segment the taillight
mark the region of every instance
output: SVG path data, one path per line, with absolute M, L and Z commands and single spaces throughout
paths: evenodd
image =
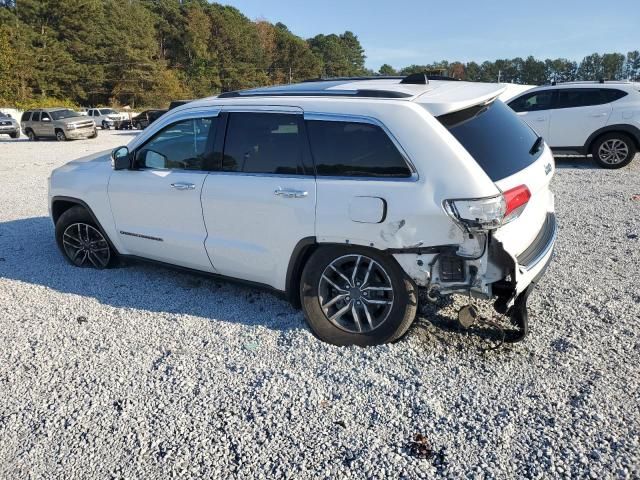
M 470 230 L 490 230 L 495 229 L 517 218 L 525 208 L 531 196 L 529 189 L 523 184 L 499 195 L 478 199 L 466 199 L 448 200 L 444 202 L 445 209 L 452 218 Z
M 521 185 L 502 193 L 506 204 L 506 210 L 501 224 L 505 224 L 515 219 L 519 216 L 526 206 L 531 197 L 530 190 L 525 185 Z

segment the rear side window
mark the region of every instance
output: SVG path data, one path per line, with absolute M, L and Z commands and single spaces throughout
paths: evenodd
M 439 120 L 471 155 L 494 182 L 512 175 L 534 163 L 541 154 L 543 148 L 534 148 L 538 143 L 538 137 L 532 129 L 525 123 L 508 107 L 500 101 L 497 100 L 488 105 L 478 106 L 438 117 Z
M 542 91 L 526 94 L 511 102 L 509 105 L 515 112 L 526 112 L 552 109 L 554 90 L 546 90 Z
M 331 121 L 319 121 L 311 120 L 306 122 L 317 175 L 322 176 L 385 177 L 411 177 L 411 172 L 404 158 L 391 140 L 381 127 L 366 123 Z
M 229 171 L 249 173 L 278 174 L 288 174 L 299 175 L 304 173 L 302 165 L 302 146 L 299 115 L 293 114 L 259 113 L 230 113 L 227 126 L 222 167 L 223 171 Z
M 21 118 L 21 122 L 25 122 L 30 121 L 31 116 L 32 112 L 28 111 L 23 113 Z
M 32 116 L 31 121 L 40 121 L 40 112 L 33 112 Z
M 623 91 L 613 89 L 581 88 L 575 88 L 573 89 L 560 89 L 558 95 L 557 108 L 573 108 L 600 105 L 612 102 L 626 95 Z

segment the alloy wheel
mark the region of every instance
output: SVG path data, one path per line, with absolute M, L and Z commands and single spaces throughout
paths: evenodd
M 394 303 L 394 294 L 390 276 L 380 264 L 367 256 L 353 254 L 340 257 L 331 262 L 325 269 L 319 280 L 318 295 L 320 306 L 326 317 L 332 324 L 350 333 L 368 333 L 380 327 L 388 318 Z
M 57 132 L 56 133 L 56 139 L 59 141 L 65 141 L 66 139 L 66 137 L 64 133 L 65 132 L 59 131 Z
M 626 160 L 629 154 L 629 147 L 624 141 L 617 139 L 611 139 L 602 143 L 598 150 L 598 157 L 605 163 L 615 165 L 620 163 Z
M 100 231 L 91 225 L 84 223 L 73 223 L 65 229 L 62 240 L 65 252 L 70 260 L 77 266 L 81 267 L 88 266 L 92 266 L 99 269 L 105 268 L 110 261 L 111 253 L 108 243 Z

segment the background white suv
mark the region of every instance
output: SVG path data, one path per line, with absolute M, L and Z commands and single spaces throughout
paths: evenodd
M 86 115 L 93 119 L 96 125 L 104 129 L 108 129 L 114 126 L 117 122 L 127 119 L 126 115 L 120 113 L 113 109 L 109 108 L 92 108 L 88 109 Z
M 596 163 L 605 168 L 620 168 L 631 162 L 640 146 L 640 83 L 624 82 L 575 82 L 539 87 L 528 91 L 510 101 L 509 106 L 519 114 L 547 143 L 556 152 L 587 154 L 591 153 Z
M 431 81 L 421 74 L 401 80 L 337 80 L 235 92 L 189 103 L 164 115 L 125 147 L 72 162 L 53 171 L 48 192 L 58 246 L 72 265 L 105 268 L 118 256 L 140 258 L 220 276 L 230 277 L 284 292 L 293 303 L 302 306 L 311 329 L 322 339 L 337 344 L 368 345 L 391 341 L 404 334 L 415 317 L 418 304 L 417 287 L 494 299 L 497 312 L 508 313 L 517 327 L 512 340 L 522 339 L 527 329 L 526 298 L 550 261 L 556 235 L 553 195 L 548 188 L 554 171 L 553 156 L 542 140 L 498 98 L 503 89 L 491 84 Z

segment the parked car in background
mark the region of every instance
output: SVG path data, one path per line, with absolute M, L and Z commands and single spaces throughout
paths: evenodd
M 144 129 L 148 127 L 152 123 L 159 118 L 169 110 L 161 110 L 155 109 L 153 110 L 146 110 L 142 112 L 138 115 L 132 119 L 133 128 L 138 129 Z
M 631 162 L 640 147 L 640 84 L 631 82 L 572 82 L 538 87 L 516 97 L 509 102 L 509 106 L 539 134 L 555 152 L 562 153 L 592 154 L 596 163 L 604 168 L 620 168 Z
M 100 127 L 103 129 L 107 129 L 111 128 L 115 126 L 117 122 L 127 120 L 128 118 L 127 114 L 120 113 L 113 109 L 109 108 L 92 108 L 87 110 L 87 114 L 95 123 L 95 125 Z
M 23 132 L 33 141 L 43 138 L 55 138 L 59 141 L 84 138 L 97 138 L 97 131 L 94 121 L 72 110 L 63 108 L 48 108 L 44 109 L 35 109 L 25 111 L 22 115 L 20 124 Z
M 0 135 L 9 135 L 11 138 L 16 139 L 20 137 L 20 126 L 18 122 L 9 115 L 4 113 L 0 112 Z
M 194 100 L 175 100 L 170 103 L 169 110 L 171 110 L 180 106 L 184 105 L 184 104 L 192 102 Z
M 549 187 L 555 167 L 549 147 L 498 98 L 504 89 L 494 84 L 428 80 L 423 74 L 402 79 L 334 80 L 227 93 L 172 110 L 123 147 L 66 164 L 51 173 L 49 205 L 60 250 L 70 263 L 80 267 L 107 268 L 117 256 L 140 258 L 258 284 L 283 292 L 294 304 L 301 305 L 311 328 L 322 340 L 341 345 L 370 345 L 393 341 L 403 335 L 414 320 L 418 305 L 418 288 L 495 300 L 495 309 L 510 316 L 522 339 L 527 330 L 526 299 L 551 259 L 556 236 L 553 194 Z

